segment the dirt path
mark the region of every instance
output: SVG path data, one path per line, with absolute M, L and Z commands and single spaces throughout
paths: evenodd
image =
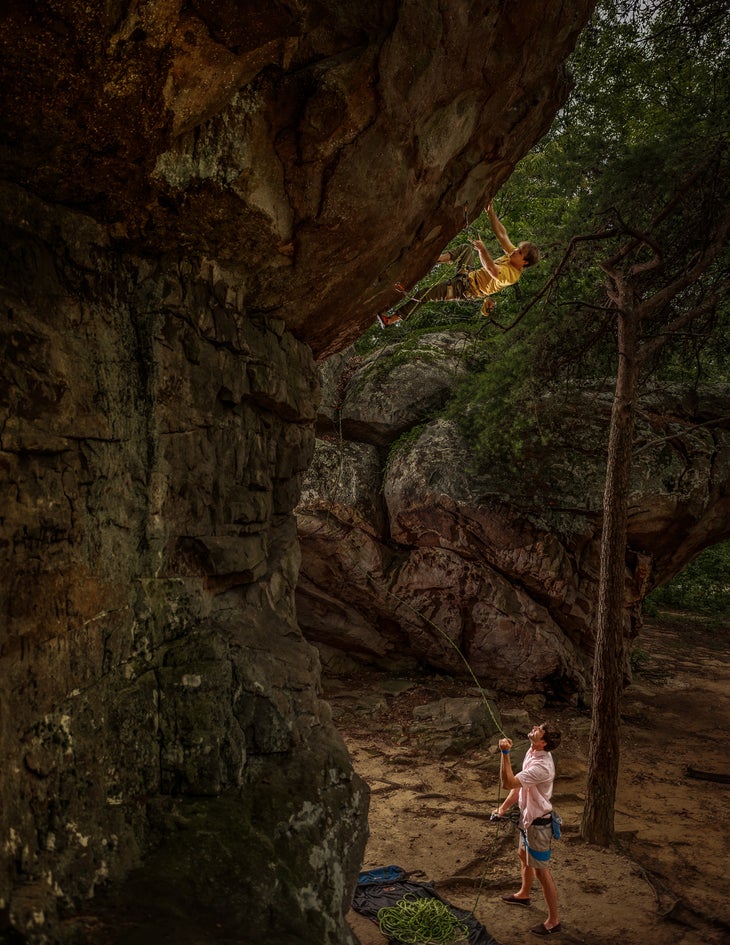
M 555 805 L 564 819 L 564 838 L 554 847 L 553 874 L 558 885 L 563 933 L 554 940 L 594 945 L 730 945 L 730 900 L 722 883 L 730 849 L 730 785 L 688 777 L 687 766 L 730 774 L 730 758 L 719 750 L 724 734 L 730 731 L 730 666 L 726 642 L 729 626 L 710 628 L 697 621 L 665 619 L 647 626 L 636 646 L 645 655 L 641 670 L 624 697 L 620 781 L 616 809 L 617 846 L 607 850 L 586 845 L 579 837 L 590 721 L 587 713 L 564 707 L 559 711 L 500 705 L 506 731 L 510 718 L 518 733 L 523 718 L 558 720 L 564 741 L 555 755 L 557 770 Z M 412 707 L 446 695 L 462 695 L 470 689 L 436 677 L 421 680 L 395 680 L 376 673 L 369 679 L 326 681 L 326 692 L 358 772 L 371 785 L 370 836 L 363 868 L 396 864 L 413 873 L 414 881 L 433 880 L 442 897 L 473 912 L 501 945 L 538 940 L 526 931 L 545 917 L 544 903 L 536 885 L 531 908 L 505 906 L 499 896 L 517 890 L 518 866 L 514 828 L 490 824 L 489 814 L 498 801 L 498 758 L 492 745 L 441 758 L 423 747 L 412 733 Z M 352 911 L 349 920 L 362 945 L 384 945 L 386 940 L 372 922 Z

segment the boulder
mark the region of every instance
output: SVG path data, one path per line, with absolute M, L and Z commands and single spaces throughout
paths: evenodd
M 410 725 L 409 732 L 416 744 L 442 756 L 461 754 L 470 748 L 483 747 L 499 732 L 501 723 L 496 705 L 484 693 L 483 697 L 446 697 L 436 701 L 414 707 L 412 715 L 415 721 Z
M 398 344 L 385 355 L 355 356 L 352 371 L 340 357 L 338 399 L 342 413 L 341 429 L 355 439 L 328 446 L 339 455 L 342 482 L 359 473 L 349 467 L 358 450 L 381 443 L 379 475 L 372 452 L 366 480 L 360 479 L 357 507 L 379 507 L 379 531 L 372 516 L 366 529 L 358 522 L 344 494 L 332 484 L 326 521 L 321 511 L 323 485 L 316 464 L 309 469 L 297 514 L 302 548 L 302 567 L 297 593 L 299 619 L 310 641 L 386 668 L 397 657 L 458 674 L 473 673 L 487 686 L 503 692 L 583 700 L 589 699 L 599 563 L 605 445 L 612 399 L 609 391 L 580 392 L 571 414 L 571 444 L 555 444 L 518 478 L 497 461 L 479 467 L 456 422 L 428 415 L 426 401 L 413 394 L 438 387 L 440 404 L 448 398 L 465 365 L 454 371 L 454 350 L 439 334 L 430 349 L 437 363 L 420 354 L 430 346 L 421 336 L 413 349 Z M 627 637 L 635 636 L 641 624 L 641 604 L 648 591 L 675 575 L 703 548 L 730 535 L 730 433 L 726 427 L 730 395 L 727 390 L 690 391 L 646 389 L 641 404 L 630 502 L 625 594 Z M 380 361 L 398 368 L 377 376 L 387 408 L 379 409 L 374 385 L 361 381 L 377 372 Z M 357 415 L 358 424 L 344 423 Z

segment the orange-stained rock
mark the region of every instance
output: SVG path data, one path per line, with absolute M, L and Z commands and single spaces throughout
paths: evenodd
M 593 3 L 546 4 L 538 0 L 502 5 L 373 2 L 293 4 L 283 0 L 244 4 L 158 0 L 103 8 L 70 0 L 60 10 L 31 14 L 22 0 L 7 0 L 0 40 L 0 105 L 3 117 L 0 175 L 48 200 L 76 207 L 106 225 L 122 251 L 212 258 L 225 267 L 226 281 L 238 291 L 240 308 L 276 314 L 319 354 L 341 349 L 396 300 L 394 282 L 414 283 L 468 219 L 473 220 L 522 157 L 548 127 L 568 88 L 562 65 Z

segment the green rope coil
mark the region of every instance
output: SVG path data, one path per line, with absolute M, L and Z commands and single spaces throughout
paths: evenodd
M 454 945 L 459 942 L 467 942 L 469 935 L 469 929 L 448 908 L 442 901 L 406 895 L 393 906 L 381 908 L 378 912 L 377 916 L 381 933 L 391 939 L 396 939 L 406 945 Z

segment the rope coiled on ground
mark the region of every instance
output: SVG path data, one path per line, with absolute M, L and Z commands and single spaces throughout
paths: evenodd
M 408 945 L 454 945 L 468 940 L 469 928 L 457 918 L 442 901 L 435 899 L 426 899 L 407 894 L 393 906 L 383 908 L 379 910 L 377 916 L 381 933 L 390 939 L 395 939 Z

